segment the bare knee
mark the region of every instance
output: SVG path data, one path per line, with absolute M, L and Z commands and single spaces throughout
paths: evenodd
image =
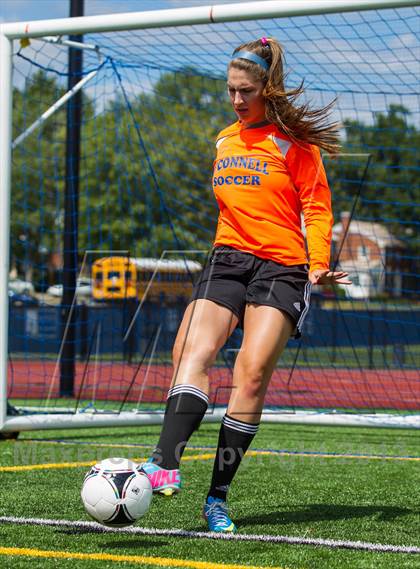
M 240 366 L 238 388 L 242 397 L 246 399 L 258 399 L 264 395 L 269 377 L 269 370 L 263 365 L 261 365 L 256 362 L 243 362 Z
M 188 341 L 181 341 L 177 339 L 174 345 L 172 353 L 173 366 L 176 368 L 183 364 L 188 362 L 199 366 L 204 370 L 206 370 L 213 365 L 217 355 L 217 346 L 207 341 L 197 342 L 193 345 Z
M 239 388 L 241 392 L 241 397 L 247 400 L 253 399 L 259 399 L 264 395 L 265 391 L 265 383 L 262 378 L 257 378 L 255 377 L 251 379 L 247 378 Z

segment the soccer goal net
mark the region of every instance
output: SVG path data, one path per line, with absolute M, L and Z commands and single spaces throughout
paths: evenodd
M 217 221 L 217 207 L 210 185 L 216 133 L 235 120 L 226 93 L 226 68 L 233 50 L 243 43 L 265 36 L 277 38 L 285 48 L 288 89 L 306 81 L 303 100 L 318 108 L 337 98 L 332 117 L 341 122 L 342 154 L 325 162 L 334 201 L 333 265 L 351 273 L 352 286 L 315 291 L 302 340 L 291 340 L 275 369 L 266 397 L 265 420 L 392 426 L 419 426 L 420 378 L 418 203 L 420 120 L 418 90 L 420 10 L 416 1 L 332 1 L 254 2 L 160 11 L 8 24 L 1 25 L 0 161 L 1 231 L 0 427 L 6 432 L 28 429 L 160 422 L 172 374 L 171 348 L 195 278 L 207 259 Z M 234 331 L 211 370 L 210 418 L 216 418 L 229 399 L 233 366 L 241 341 L 241 330 Z

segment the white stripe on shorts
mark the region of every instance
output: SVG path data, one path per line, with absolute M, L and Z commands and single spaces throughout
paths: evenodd
M 309 310 L 310 304 L 310 299 L 312 287 L 312 284 L 309 280 L 305 285 L 304 296 L 304 301 L 305 305 L 304 308 L 296 325 L 296 328 L 299 333 L 301 333 L 303 324 Z

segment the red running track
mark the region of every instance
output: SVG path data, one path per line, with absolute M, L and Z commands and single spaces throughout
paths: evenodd
M 296 368 L 289 380 L 290 369 L 277 368 L 273 375 L 266 398 L 266 406 L 309 408 L 384 409 L 415 410 L 420 409 L 420 374 L 415 370 L 376 370 L 313 368 Z M 171 379 L 172 367 L 168 365 L 145 365 L 138 371 L 136 365 L 120 363 L 102 363 L 97 364 L 90 362 L 86 373 L 84 364 L 76 364 L 75 397 L 83 399 L 153 403 L 165 401 L 166 395 Z M 25 360 L 13 362 L 9 367 L 9 377 L 8 394 L 9 398 L 34 398 L 59 397 L 59 368 L 51 361 L 42 362 Z M 214 404 L 227 404 L 231 389 L 231 371 L 225 367 L 216 367 L 210 372 L 211 384 L 210 401 Z

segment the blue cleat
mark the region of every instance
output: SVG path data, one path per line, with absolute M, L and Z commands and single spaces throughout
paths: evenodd
M 181 478 L 179 469 L 168 470 L 163 468 L 152 462 L 141 463 L 141 468 L 147 475 L 152 485 L 153 492 L 167 496 L 171 496 L 181 490 Z
M 226 502 L 219 498 L 209 496 L 203 508 L 203 516 L 206 520 L 210 531 L 221 533 L 234 533 L 238 530 L 235 525 L 229 517 L 227 510 L 227 506 Z

